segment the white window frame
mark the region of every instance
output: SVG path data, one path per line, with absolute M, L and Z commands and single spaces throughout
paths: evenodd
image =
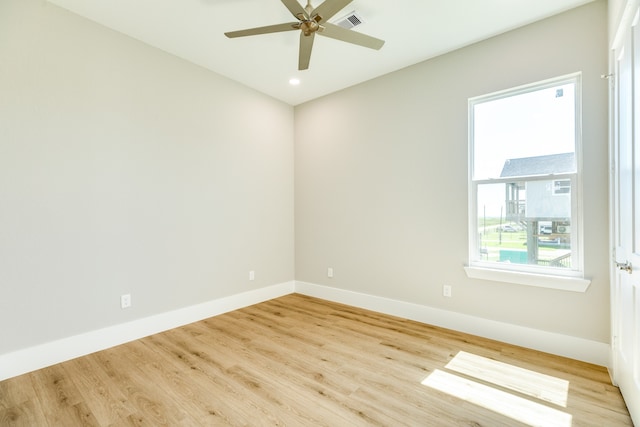
M 469 252 L 468 265 L 464 267 L 468 277 L 487 280 L 579 292 L 585 292 L 591 281 L 584 278 L 582 211 L 582 182 L 581 93 L 581 72 L 551 79 L 468 99 L 469 117 L 469 132 L 468 136 L 469 146 L 468 166 L 469 204 Z M 542 176 L 515 177 L 483 180 L 474 180 L 474 106 L 481 103 L 544 89 L 568 83 L 575 84 L 575 147 L 576 173 L 554 174 Z M 571 180 L 571 226 L 570 230 L 572 246 L 572 268 L 568 269 L 520 264 L 495 262 L 483 260 L 479 249 L 478 234 L 477 191 L 479 185 L 493 183 L 540 180 Z

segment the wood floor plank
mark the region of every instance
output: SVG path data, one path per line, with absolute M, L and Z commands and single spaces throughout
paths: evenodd
M 35 399 L 21 401 L 21 402 L 10 408 L 0 410 L 0 426 L 7 427 L 31 427 L 36 426 L 43 427 L 47 427 L 49 424 L 39 404 L 34 402 Z
M 159 426 L 172 425 L 179 425 L 183 415 L 179 409 L 175 407 L 171 401 L 165 400 L 162 391 L 155 387 L 155 378 L 143 373 L 127 356 L 130 346 L 125 345 L 99 352 L 94 355 L 98 364 L 119 386 L 126 398 L 128 403 L 133 406 L 136 414 L 141 414 L 155 424 Z
M 33 390 L 31 378 L 29 374 L 25 374 L 12 378 L 10 387 L 8 382 L 0 382 L 0 410 L 12 408 L 30 400 L 33 398 Z
M 186 349 L 184 343 L 167 341 L 162 343 L 162 336 L 154 340 L 154 344 L 166 349 L 175 363 L 190 367 L 190 374 L 199 373 L 205 375 L 199 379 L 206 381 L 206 388 L 211 391 L 216 391 L 215 395 L 220 398 L 218 403 L 236 402 L 234 419 L 246 418 L 246 425 L 255 425 L 258 421 L 267 425 L 299 425 L 300 421 L 295 419 L 298 414 L 292 418 L 289 413 L 274 410 L 274 406 L 282 406 L 278 398 L 278 393 L 265 393 L 265 385 L 253 380 L 250 373 L 246 374 L 239 372 L 239 366 L 247 367 L 247 360 L 241 356 L 244 349 L 238 348 L 235 352 L 235 363 L 227 368 L 218 363 L 209 363 L 221 353 L 233 352 L 233 343 L 219 347 L 212 359 L 207 355 L 212 352 L 193 351 L 193 343 Z M 229 354 L 222 357 L 228 358 Z M 235 408 L 229 408 L 232 412 Z
M 612 385 L 605 368 L 425 324 L 296 294 L 292 294 L 145 338 L 21 376 L 0 382 L 0 426 L 289 426 L 513 426 L 538 425 L 568 427 L 595 426 L 631 426 L 631 420 L 618 389 Z
M 96 357 L 91 356 L 74 359 L 63 364 L 67 373 L 76 386 L 86 402 L 88 403 L 99 425 L 110 425 L 116 423 L 132 414 L 136 409 L 128 402 L 127 398 L 118 384 L 109 377 L 96 361 Z
M 155 336 L 145 341 L 145 345 L 152 346 L 158 353 L 160 360 L 154 363 L 154 368 L 158 369 L 160 365 L 169 365 L 175 368 L 171 373 L 165 373 L 170 379 L 178 384 L 183 396 L 180 401 L 189 399 L 187 404 L 194 407 L 196 418 L 203 420 L 203 425 L 250 425 L 252 420 L 261 414 L 261 409 L 243 389 L 230 380 L 226 368 L 218 363 L 205 352 L 184 351 L 179 341 L 168 340 L 163 336 Z

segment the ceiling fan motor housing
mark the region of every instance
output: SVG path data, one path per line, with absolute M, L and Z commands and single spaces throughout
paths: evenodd
M 305 20 L 300 23 L 300 28 L 306 37 L 317 31 L 320 29 L 320 25 L 314 20 Z

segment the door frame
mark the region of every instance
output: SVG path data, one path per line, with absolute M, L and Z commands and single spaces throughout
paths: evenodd
M 618 385 L 617 380 L 620 370 L 616 353 L 619 344 L 616 340 L 620 330 L 620 324 L 616 314 L 616 307 L 617 297 L 616 293 L 619 271 L 616 265 L 616 253 L 618 225 L 617 215 L 618 211 L 617 205 L 618 199 L 617 191 L 619 187 L 616 157 L 619 149 L 618 130 L 617 124 L 618 116 L 617 78 L 615 74 L 617 70 L 617 52 L 622 46 L 627 35 L 627 30 L 631 27 L 636 14 L 640 6 L 640 0 L 622 0 L 622 13 L 619 22 L 612 22 L 610 16 L 610 23 L 615 25 L 614 33 L 610 33 L 611 37 L 609 47 L 609 74 L 603 77 L 609 79 L 609 153 L 610 171 L 609 175 L 610 181 L 609 209 L 610 219 L 609 229 L 610 239 L 610 317 L 611 339 L 609 368 L 612 381 L 614 385 Z M 638 408 L 634 405 L 634 411 L 638 412 Z M 633 422 L 640 423 L 636 418 Z M 609 12 L 613 12 L 610 7 Z

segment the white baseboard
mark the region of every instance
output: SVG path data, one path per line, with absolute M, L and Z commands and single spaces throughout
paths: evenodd
M 0 381 L 9 378 L 108 348 L 217 315 L 292 293 L 294 289 L 294 282 L 292 281 L 234 295 L 117 325 L 69 337 L 9 353 L 0 355 Z
M 292 281 L 218 299 L 172 311 L 58 340 L 9 353 L 0 355 L 0 381 L 6 379 L 164 331 L 295 292 L 306 295 L 459 331 L 533 349 L 609 367 L 610 363 L 610 345 L 603 343 L 524 327 L 391 299 L 298 281 Z
M 304 282 L 296 281 L 294 290 L 298 293 L 366 309 L 479 336 L 549 353 L 608 367 L 610 366 L 610 348 L 609 344 L 589 340 L 486 319 L 416 304 Z

